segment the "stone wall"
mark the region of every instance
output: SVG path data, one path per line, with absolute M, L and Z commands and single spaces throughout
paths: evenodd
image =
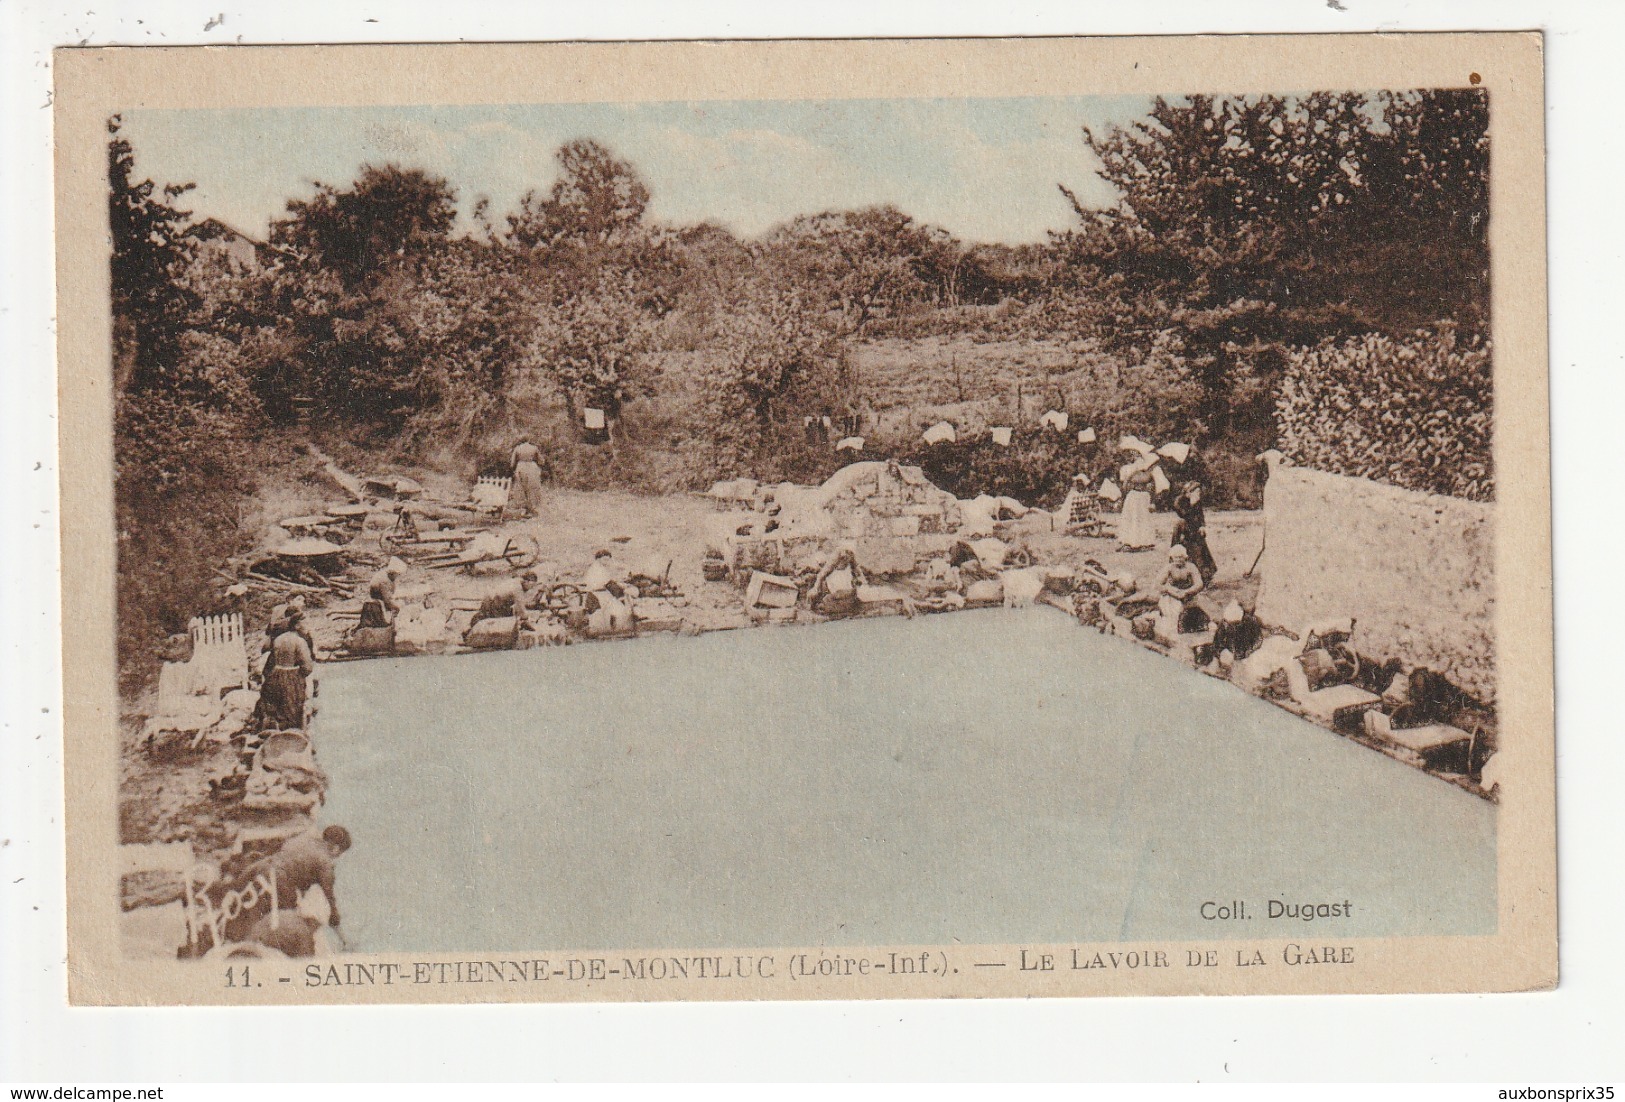
M 1496 697 L 1493 505 L 1411 491 L 1379 483 L 1307 469 L 1275 465 L 1265 488 L 1266 549 L 1257 614 L 1267 623 L 1296 630 L 1315 621 L 1339 617 L 1355 617 L 1357 648 L 1365 654 L 1433 668 L 1488 704 Z

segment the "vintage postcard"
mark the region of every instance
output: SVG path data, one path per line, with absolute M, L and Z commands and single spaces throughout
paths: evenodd
M 1508 34 L 80 49 L 57 52 L 56 122 L 71 1000 L 86 1004 L 802 999 L 1530 990 L 1557 983 L 1541 39 Z

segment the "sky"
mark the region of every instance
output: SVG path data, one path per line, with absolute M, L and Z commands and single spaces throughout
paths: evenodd
M 488 198 L 497 224 L 528 189 L 545 194 L 558 172 L 553 153 L 564 142 L 585 136 L 600 141 L 636 167 L 652 192 L 649 217 L 672 223 L 717 222 L 750 237 L 803 213 L 887 203 L 969 241 L 1031 243 L 1069 225 L 1072 213 L 1056 184 L 1066 184 L 1089 206 L 1110 206 L 1115 197 L 1082 139 L 1081 126 L 1098 130 L 1143 117 L 1151 102 L 1145 96 L 983 99 L 827 100 L 133 111 L 124 113 L 124 134 L 134 145 L 139 179 L 198 185 L 180 205 L 259 237 L 292 199 L 311 196 L 316 182 L 345 186 L 364 164 L 392 163 L 431 171 L 452 183 L 465 217 L 479 198 Z

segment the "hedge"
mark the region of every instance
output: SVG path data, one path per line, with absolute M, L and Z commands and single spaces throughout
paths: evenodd
M 1492 362 L 1488 343 L 1458 341 L 1453 330 L 1422 331 L 1402 340 L 1374 333 L 1294 352 L 1288 360 L 1276 405 L 1279 448 L 1293 462 L 1328 472 L 1365 478 L 1405 488 L 1480 501 L 1494 500 Z

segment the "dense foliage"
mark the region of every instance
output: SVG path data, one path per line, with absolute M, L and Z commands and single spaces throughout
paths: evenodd
M 1462 343 L 1453 329 L 1396 339 L 1372 333 L 1340 343 L 1331 341 L 1293 354 L 1284 373 L 1277 403 L 1281 451 L 1297 462 L 1331 472 L 1368 478 L 1411 489 L 1479 500 L 1492 500 L 1494 488 L 1492 449 L 1493 382 L 1489 350 L 1473 337 Z
M 133 180 L 133 152 L 113 118 L 108 152 L 115 381 L 115 513 L 117 529 L 119 656 L 126 677 L 140 676 L 151 658 L 153 639 L 185 630 L 202 583 L 237 544 L 237 509 L 245 490 L 244 441 L 256 422 L 256 406 L 247 389 L 254 334 L 242 321 L 240 304 L 228 289 L 236 285 L 200 254 L 186 213 L 170 204 L 187 189 Z
M 1487 96 L 1471 89 L 1376 94 L 1323 93 L 1300 97 L 1193 97 L 1177 104 L 1158 99 L 1145 121 L 1085 138 L 1122 199 L 1112 210 L 1089 210 L 1074 202 L 1079 226 L 1056 239 L 1074 294 L 1056 296 L 1082 326 L 1124 349 L 1163 343 L 1185 360 L 1209 393 L 1199 434 L 1205 443 L 1269 431 L 1273 386 L 1245 394 L 1234 384 L 1248 371 L 1273 385 L 1291 349 L 1366 332 L 1400 334 L 1444 320 L 1487 338 L 1488 304 L 1488 177 Z

